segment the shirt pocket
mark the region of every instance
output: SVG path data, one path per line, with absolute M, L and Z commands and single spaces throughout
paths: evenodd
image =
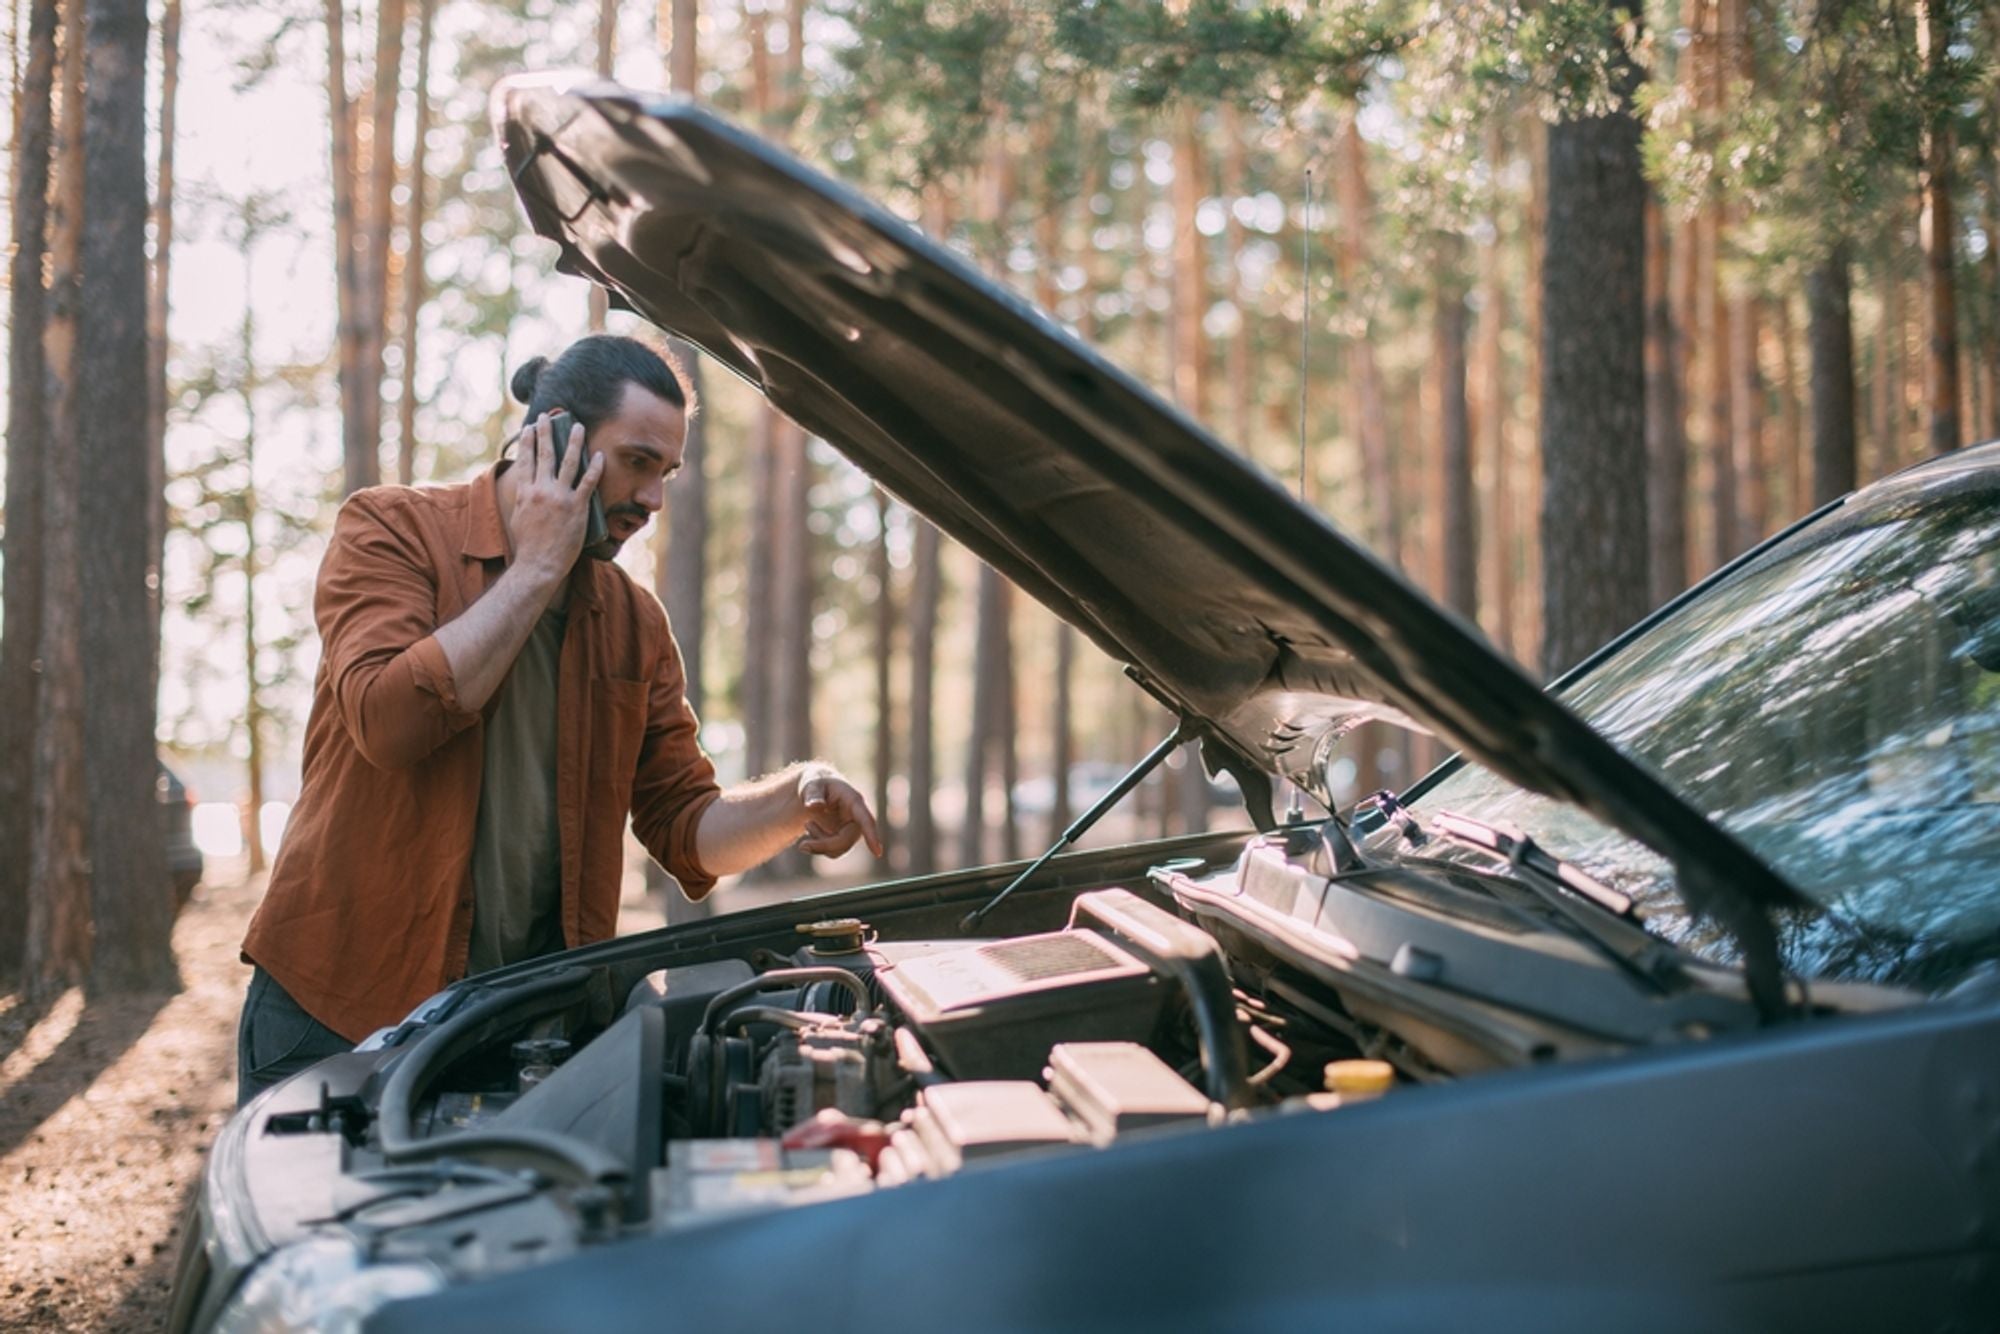
M 608 784 L 627 793 L 633 785 L 638 757 L 646 728 L 649 681 L 603 678 L 592 682 L 591 782 Z

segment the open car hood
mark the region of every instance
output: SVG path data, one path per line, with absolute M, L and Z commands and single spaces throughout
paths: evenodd
M 1270 821 L 1270 775 L 1284 775 L 1326 799 L 1319 762 L 1343 733 L 1365 717 L 1399 717 L 1429 729 L 1514 783 L 1573 802 L 1668 858 L 1692 907 L 1717 914 L 1756 957 L 1770 928 L 1761 907 L 1797 901 L 1776 875 L 1638 764 L 1628 759 L 1466 627 L 1228 447 L 1060 326 L 908 223 L 700 107 L 586 76 L 536 75 L 507 80 L 493 93 L 494 124 L 532 226 L 562 247 L 558 267 L 604 286 L 614 298 L 757 385 L 771 402 L 1094 641 L 1203 738 L 1207 762 L 1235 773 L 1260 824 Z

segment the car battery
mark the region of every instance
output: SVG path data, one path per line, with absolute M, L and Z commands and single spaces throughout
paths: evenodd
M 1093 930 L 1065 930 L 913 957 L 877 971 L 877 980 L 886 998 L 905 1017 L 952 1078 L 982 1080 L 1034 1079 L 1041 1074 L 1051 1048 L 1061 1041 L 1149 1041 L 1161 1022 L 1168 991 L 1150 968 L 1107 935 Z
M 975 1081 L 934 1086 L 923 1091 L 916 1106 L 907 1112 L 878 1163 L 877 1180 L 883 1184 L 895 1184 L 918 1178 L 942 1178 L 981 1160 L 1030 1150 L 1063 1148 L 1084 1142 L 1080 1129 L 1037 1084 L 1026 1081 Z
M 1050 1053 L 1047 1074 L 1050 1092 L 1061 1106 L 1081 1124 L 1092 1143 L 1103 1146 L 1125 1133 L 1168 1124 L 1209 1121 L 1212 1103 L 1152 1051 L 1133 1042 L 1060 1043 Z

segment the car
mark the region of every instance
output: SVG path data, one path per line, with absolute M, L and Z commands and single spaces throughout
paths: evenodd
M 185 907 L 202 878 L 204 867 L 203 856 L 192 835 L 192 815 L 195 797 L 178 775 L 162 761 L 157 760 L 156 790 L 162 816 L 167 867 L 176 909 Z
M 1079 825 L 1188 742 L 1242 793 L 1244 828 L 950 871 L 805 898 L 606 942 L 451 983 L 395 1026 L 256 1097 L 218 1135 L 186 1236 L 170 1328 L 179 1330 L 1104 1329 L 1876 1330 L 1990 1327 L 2000 1307 L 2000 931 L 2000 443 L 1931 462 L 1835 503 L 1706 580 L 1546 691 L 1313 511 L 1071 335 L 899 219 L 702 108 L 600 80 L 514 78 L 495 91 L 495 123 L 530 220 L 573 272 L 725 365 L 1119 660 L 1179 721 Z M 1403 721 L 1458 752 L 1412 788 L 1335 810 L 1330 774 L 1357 719 Z

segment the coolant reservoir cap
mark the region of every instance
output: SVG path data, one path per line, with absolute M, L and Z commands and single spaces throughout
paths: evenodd
M 809 947 L 815 955 L 833 955 L 855 953 L 863 949 L 868 928 L 864 922 L 856 917 L 823 920 L 797 926 L 796 930 L 809 938 Z
M 1357 1099 L 1378 1096 L 1390 1090 L 1394 1083 L 1394 1069 L 1387 1061 L 1359 1059 L 1328 1062 L 1323 1070 L 1326 1090 L 1350 1099 Z

